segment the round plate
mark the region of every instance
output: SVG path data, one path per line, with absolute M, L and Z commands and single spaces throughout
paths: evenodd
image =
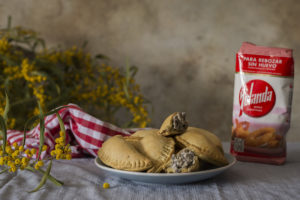
M 136 172 L 126 171 L 122 170 L 114 169 L 105 165 L 101 161 L 98 157 L 95 160 L 95 164 L 103 171 L 122 178 L 135 181 L 142 182 L 150 183 L 171 184 L 177 184 L 190 183 L 207 179 L 215 176 L 223 172 L 233 166 L 236 162 L 236 161 L 235 157 L 230 154 L 225 153 L 225 156 L 229 162 L 229 164 L 225 166 L 217 168 L 206 170 L 196 172 L 182 173 L 154 173 Z

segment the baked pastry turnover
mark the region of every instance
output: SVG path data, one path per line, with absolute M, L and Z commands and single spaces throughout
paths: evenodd
M 144 171 L 152 167 L 153 166 L 151 160 L 139 152 L 134 148 L 134 146 L 127 142 L 125 140 L 122 136 L 118 135 L 110 138 L 106 141 L 105 141 L 100 149 L 99 148 L 98 155 L 99 157 L 103 163 L 113 168 L 118 169 L 130 171 Z
M 130 137 L 134 136 L 132 137 L 144 137 L 150 134 L 158 134 L 159 129 L 144 129 L 146 130 L 141 130 L 137 131 L 130 136 Z
M 189 127 L 184 133 L 176 137 L 177 142 L 181 145 L 181 146 L 186 147 L 195 153 L 200 159 L 217 166 L 223 166 L 228 164 L 228 162 L 224 155 L 221 142 L 220 141 L 217 136 L 203 129 L 193 127 Z
M 150 134 L 141 139 L 140 147 L 138 149 L 142 154 L 147 156 L 152 162 L 154 166 L 147 171 L 148 172 L 156 173 L 161 172 L 164 166 L 171 157 L 171 156 L 174 152 L 175 148 L 175 142 L 173 138 L 169 138 L 159 135 Z
M 192 172 L 200 170 L 200 166 L 201 166 L 199 161 L 198 156 L 195 155 L 195 153 L 187 148 L 185 148 L 181 150 L 176 154 L 172 154 L 172 156 L 166 167 L 165 171 L 168 173 L 181 173 Z
M 160 134 L 164 136 L 167 136 L 180 134 L 184 132 L 187 128 L 188 127 L 188 123 L 186 120 L 186 116 L 185 112 L 176 112 L 172 114 L 165 119 L 160 128 L 159 133 Z
M 147 157 L 151 160 L 153 165 L 147 172 L 152 173 L 157 173 L 161 172 L 166 164 L 170 159 L 175 150 L 175 142 L 173 138 L 169 138 L 159 135 L 155 132 L 148 131 L 150 130 L 145 130 L 144 134 L 142 130 L 141 132 L 140 130 L 138 134 L 133 134 L 133 135 L 125 139 L 127 141 L 133 145 L 138 151 Z M 146 135 L 143 137 L 138 137 L 135 135 Z

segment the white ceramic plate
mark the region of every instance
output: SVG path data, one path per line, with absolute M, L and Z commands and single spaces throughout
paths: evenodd
M 229 164 L 223 167 L 195 172 L 185 173 L 153 173 L 137 172 L 133 172 L 121 170 L 114 169 L 105 165 L 101 161 L 98 157 L 95 160 L 95 164 L 102 170 L 107 173 L 126 179 L 141 182 L 151 183 L 170 184 L 179 184 L 190 183 L 207 179 L 215 176 L 223 172 L 233 166 L 236 162 L 236 160 L 234 156 L 225 153 L 225 157 L 229 160 Z

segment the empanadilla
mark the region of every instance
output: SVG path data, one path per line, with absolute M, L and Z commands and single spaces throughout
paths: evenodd
M 203 163 L 200 163 L 197 155 L 193 152 L 187 148 L 185 148 L 181 150 L 176 154 L 173 154 L 171 158 L 167 164 L 165 168 L 165 172 L 170 173 L 181 173 L 192 172 L 197 171 L 201 169 L 203 165 Z
M 122 136 L 118 135 L 110 138 L 106 141 L 105 141 L 100 149 L 99 148 L 98 155 L 99 157 L 103 163 L 113 168 L 118 169 L 130 171 L 144 171 L 152 167 L 153 165 L 150 159 L 145 156 L 135 149 L 135 147 L 124 139 Z
M 228 162 L 224 155 L 222 145 L 218 137 L 208 131 L 199 128 L 189 127 L 184 133 L 178 136 L 176 136 L 176 140 L 181 146 L 186 147 L 195 153 L 200 159 L 212 164 L 216 166 L 223 166 L 227 164 L 228 164 Z
M 130 136 L 128 139 L 131 144 L 142 154 L 149 158 L 152 161 L 153 165 L 147 172 L 152 173 L 157 173 L 161 172 L 167 162 L 171 157 L 175 150 L 175 142 L 173 138 L 168 138 L 154 133 L 146 134 L 145 135 L 145 136 L 140 139 L 139 138 L 141 137 L 134 137 Z
M 159 129 L 142 129 L 144 130 L 139 130 L 134 133 L 130 136 L 128 137 L 142 137 L 146 136 L 150 134 L 158 134 Z
M 182 133 L 186 130 L 188 126 L 188 122 L 186 120 L 186 116 L 185 112 L 175 112 L 167 117 L 162 124 L 160 128 L 158 133 L 161 135 L 166 136 L 177 135 Z

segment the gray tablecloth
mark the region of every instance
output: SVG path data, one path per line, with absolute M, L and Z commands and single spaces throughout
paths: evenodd
M 95 166 L 93 159 L 74 159 L 70 161 L 54 161 L 53 166 L 52 175 L 65 182 L 64 187 L 58 187 L 49 182 L 38 192 L 30 194 L 25 192 L 34 188 L 40 180 L 42 176 L 26 171 L 22 171 L 15 174 L 0 174 L 0 200 L 18 199 L 39 200 L 52 200 L 107 199 L 128 199 L 132 200 L 153 199 L 157 200 L 176 199 L 202 199 L 206 200 L 217 199 L 227 199 L 231 200 L 236 199 L 265 199 L 263 200 L 272 199 L 294 199 L 292 200 L 300 199 L 300 143 L 289 143 L 287 163 L 282 166 L 278 166 L 262 164 L 242 162 L 238 162 L 233 167 L 214 178 L 196 183 L 183 185 L 175 185 L 143 184 L 125 180 L 105 174 L 101 170 Z M 102 189 L 102 185 L 105 181 L 111 184 L 111 188 L 107 189 Z M 229 144 L 224 143 L 225 150 L 229 151 Z

